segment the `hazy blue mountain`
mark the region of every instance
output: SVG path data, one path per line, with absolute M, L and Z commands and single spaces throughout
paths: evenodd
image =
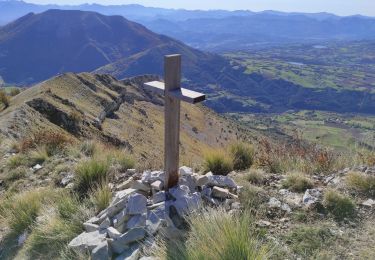
M 152 8 L 139 5 L 112 5 L 106 6 L 98 4 L 87 4 L 74 6 L 40 5 L 31 4 L 20 1 L 11 1 L 0 1 L 0 24 L 4 24 L 32 12 L 38 13 L 50 9 L 79 10 L 99 12 L 105 15 L 121 15 L 128 19 L 141 23 L 153 31 L 178 39 L 194 47 L 211 51 L 241 50 L 260 46 L 277 45 L 288 43 L 321 42 L 326 41 L 375 39 L 375 18 L 360 16 L 341 17 L 326 13 L 288 13 L 273 11 L 254 12 L 248 11 L 236 11 L 214 10 L 209 11 L 174 9 Z
M 309 89 L 282 79 L 271 79 L 258 73 L 246 74 L 243 66 L 219 55 L 201 51 L 193 48 L 179 41 L 153 32 L 141 25 L 130 21 L 120 16 L 107 16 L 93 12 L 71 10 L 67 11 L 59 10 L 50 10 L 39 14 L 30 13 L 0 28 L 0 75 L 7 83 L 26 84 L 32 84 L 66 72 L 91 72 L 111 74 L 119 78 L 144 74 L 163 74 L 163 58 L 165 54 L 180 53 L 183 57 L 183 74 L 184 84 L 208 94 L 209 98 L 207 105 L 221 112 L 278 112 L 290 109 L 318 109 L 345 112 L 362 112 L 375 113 L 375 95 L 364 91 L 353 91 L 328 88 L 322 89 Z

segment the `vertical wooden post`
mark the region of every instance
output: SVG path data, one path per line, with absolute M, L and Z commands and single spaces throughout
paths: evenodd
M 164 155 L 165 161 L 164 163 L 165 167 L 165 188 L 168 189 L 174 186 L 178 183 L 179 155 L 179 142 L 180 120 L 180 99 L 173 98 L 169 95 L 169 91 L 175 90 L 181 88 L 181 55 L 169 55 L 165 57 L 164 79 L 165 81 L 165 157 Z

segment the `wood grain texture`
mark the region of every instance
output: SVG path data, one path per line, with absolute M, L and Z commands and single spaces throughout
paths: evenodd
M 181 55 L 170 55 L 165 57 L 165 66 L 164 70 L 165 74 L 164 78 L 165 80 L 165 149 L 165 163 L 164 161 L 166 175 L 165 176 L 165 185 L 167 189 L 177 185 L 178 181 L 179 155 L 179 143 L 180 121 L 180 100 L 176 99 L 169 95 L 169 91 L 180 89 L 181 79 Z

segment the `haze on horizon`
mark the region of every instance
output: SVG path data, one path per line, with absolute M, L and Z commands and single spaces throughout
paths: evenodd
M 97 3 L 103 5 L 139 4 L 150 7 L 175 8 L 208 10 L 213 9 L 238 10 L 245 10 L 258 11 L 271 10 L 289 12 L 304 12 L 308 13 L 325 12 L 346 16 L 347 15 L 355 15 L 357 14 L 369 16 L 375 16 L 375 0 L 288 0 L 234 0 L 230 1 L 226 0 L 186 0 L 182 1 L 170 0 L 138 0 L 134 1 L 130 0 L 113 0 L 97 1 L 75 0 L 25 0 L 25 2 L 40 4 L 79 5 L 77 4 L 92 3 Z

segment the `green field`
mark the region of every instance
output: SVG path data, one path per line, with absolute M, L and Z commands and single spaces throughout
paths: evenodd
M 350 43 L 332 43 L 325 45 L 292 45 L 284 47 L 276 47 L 259 50 L 253 50 L 244 52 L 228 53 L 225 56 L 247 67 L 246 73 L 259 73 L 273 79 L 283 79 L 308 88 L 328 88 L 367 91 L 375 94 L 375 42 L 354 42 Z
M 309 142 L 331 147 L 341 150 L 375 149 L 375 117 L 366 115 L 340 114 L 328 112 L 316 111 L 300 111 L 298 112 L 291 111 L 284 113 L 271 115 L 263 114 L 259 115 L 242 113 L 228 114 L 251 128 L 259 130 L 271 135 L 288 138 L 300 138 Z

